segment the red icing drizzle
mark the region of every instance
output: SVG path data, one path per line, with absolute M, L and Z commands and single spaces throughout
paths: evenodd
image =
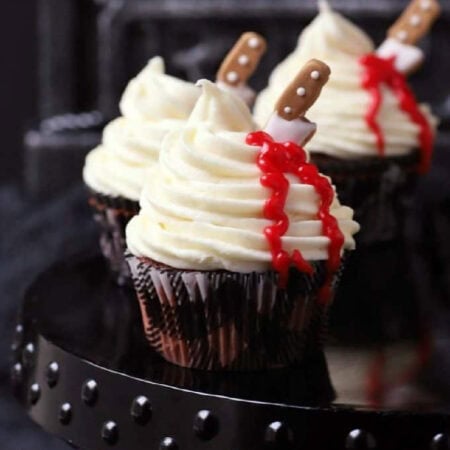
M 419 170 L 422 174 L 429 169 L 431 158 L 434 139 L 434 135 L 427 119 L 421 111 L 417 103 L 414 95 L 408 85 L 405 78 L 395 67 L 395 57 L 387 59 L 381 58 L 374 54 L 369 54 L 361 57 L 360 62 L 365 69 L 362 80 L 362 86 L 371 94 L 371 100 L 365 118 L 368 125 L 376 136 L 377 146 L 380 155 L 384 157 L 385 145 L 385 139 L 377 121 L 377 117 L 382 101 L 381 85 L 386 84 L 393 92 L 397 98 L 400 108 L 409 115 L 411 121 L 418 125 L 420 129 L 419 138 L 422 154 Z
M 320 291 L 319 298 L 323 303 L 328 302 L 331 296 L 331 285 L 334 275 L 340 266 L 341 252 L 344 242 L 344 237 L 338 225 L 336 218 L 330 214 L 330 209 L 334 196 L 334 190 L 328 179 L 320 174 L 315 166 L 306 162 L 306 154 L 303 148 L 291 142 L 276 143 L 269 134 L 259 131 L 247 135 L 247 144 L 261 147 L 257 160 L 257 164 L 262 173 L 260 180 L 261 184 L 272 191 L 270 198 L 266 201 L 263 212 L 266 219 L 273 221 L 273 225 L 267 226 L 264 231 L 265 236 L 268 241 L 271 250 L 273 267 L 280 273 L 280 285 L 285 286 L 287 282 L 289 269 L 292 264 L 300 271 L 312 274 L 314 269 L 303 257 L 297 248 L 290 256 L 282 247 L 282 237 L 289 229 L 289 219 L 284 210 L 289 190 L 290 184 L 285 175 L 289 173 L 297 176 L 301 183 L 312 185 L 315 189 L 320 198 L 319 211 L 317 217 L 322 221 L 322 232 L 330 241 L 328 249 L 329 255 L 327 262 L 327 276 L 325 282 Z

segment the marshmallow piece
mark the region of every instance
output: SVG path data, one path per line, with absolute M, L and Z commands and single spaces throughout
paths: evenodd
M 264 129 L 275 141 L 282 142 L 290 141 L 300 145 L 304 145 L 312 138 L 316 131 L 317 126 L 303 117 L 292 120 L 286 120 L 281 117 L 275 112 L 271 117 Z
M 420 48 L 403 43 L 393 38 L 387 38 L 376 51 L 377 55 L 383 58 L 395 57 L 395 66 L 398 71 L 405 74 L 408 74 L 415 70 L 424 60 L 424 53 Z

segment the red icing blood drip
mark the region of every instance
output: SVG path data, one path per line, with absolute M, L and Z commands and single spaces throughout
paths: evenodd
M 309 274 L 313 274 L 313 268 L 302 256 L 299 250 L 295 250 L 290 256 L 282 247 L 282 237 L 289 229 L 289 219 L 284 210 L 289 190 L 290 184 L 285 175 L 289 173 L 297 176 L 301 183 L 312 185 L 315 189 L 320 198 L 319 211 L 317 217 L 322 221 L 323 234 L 331 240 L 328 248 L 329 256 L 327 263 L 327 275 L 326 280 L 319 293 L 319 298 L 323 303 L 327 303 L 331 297 L 331 286 L 334 275 L 340 267 L 341 253 L 344 242 L 344 237 L 338 225 L 336 218 L 330 214 L 330 209 L 334 196 L 334 190 L 328 179 L 320 174 L 315 166 L 306 162 L 306 154 L 303 148 L 291 142 L 278 143 L 273 140 L 271 136 L 261 130 L 247 135 L 247 144 L 261 147 L 257 161 L 258 166 L 263 173 L 260 179 L 262 185 L 272 191 L 270 198 L 266 201 L 263 212 L 266 219 L 273 221 L 273 225 L 267 226 L 263 232 L 270 245 L 273 267 L 280 273 L 280 286 L 286 286 L 290 265 L 295 266 L 298 270 Z
M 381 85 L 384 83 L 392 90 L 397 98 L 400 108 L 409 115 L 411 121 L 417 125 L 420 129 L 419 138 L 422 155 L 419 170 L 422 173 L 428 171 L 430 165 L 434 140 L 434 136 L 428 121 L 420 109 L 413 94 L 408 85 L 405 78 L 394 66 L 395 57 L 387 59 L 381 58 L 374 54 L 369 54 L 362 57 L 359 61 L 365 69 L 362 80 L 362 86 L 371 94 L 371 100 L 365 117 L 368 125 L 375 135 L 378 149 L 380 155 L 384 157 L 385 147 L 385 139 L 377 121 L 377 117 L 382 101 Z

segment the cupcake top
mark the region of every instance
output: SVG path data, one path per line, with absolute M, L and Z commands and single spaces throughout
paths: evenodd
M 332 75 L 321 96 L 308 113 L 310 119 L 320 125 L 317 133 L 308 145 L 308 151 L 322 153 L 341 158 L 356 158 L 381 155 L 394 156 L 404 155 L 424 145 L 430 146 L 430 133 L 434 132 L 436 121 L 426 106 L 416 107 L 413 114 L 410 109 L 400 104 L 399 95 L 389 84 L 392 80 L 387 78 L 376 80 L 374 86 L 364 85 L 368 77 L 379 76 L 377 70 L 381 67 L 381 75 L 387 70 L 391 73 L 391 67 L 383 67 L 379 57 L 375 62 L 379 65 L 367 64 L 367 55 L 372 55 L 375 49 L 373 43 L 367 35 L 345 18 L 331 9 L 326 2 L 322 1 L 319 15 L 315 19 L 301 34 L 297 47 L 288 57 L 275 68 L 271 75 L 268 87 L 258 95 L 255 107 L 255 119 L 263 127 L 272 111 L 273 105 L 286 85 L 294 76 L 300 66 L 313 57 L 323 59 L 331 67 Z M 373 112 L 372 123 L 370 119 L 370 109 L 374 102 L 374 88 L 381 94 L 381 103 L 378 110 Z M 424 128 L 431 126 L 427 136 L 423 136 Z M 392 77 L 398 76 L 392 71 Z M 417 119 L 420 114 L 423 120 Z
M 162 140 L 168 132 L 180 128 L 187 119 L 201 91 L 195 85 L 165 74 L 163 58 L 155 56 L 135 79 L 130 81 L 121 99 L 120 108 L 122 115 L 106 126 L 101 144 L 87 155 L 83 175 L 84 180 L 89 187 L 98 192 L 113 196 L 119 196 L 138 201 L 144 183 L 146 170 L 154 165 L 158 160 Z
M 184 127 L 168 134 L 163 143 L 158 168 L 147 177 L 141 198 L 141 212 L 130 221 L 127 230 L 127 245 L 132 254 L 148 258 L 179 269 L 204 270 L 223 269 L 238 272 L 264 271 L 274 269 L 269 242 L 264 232 L 275 223 L 265 217 L 264 210 L 273 191 L 262 183 L 263 172 L 258 164 L 261 148 L 249 139 L 256 128 L 248 108 L 241 100 L 206 80 L 201 80 L 202 93 Z M 296 176 L 285 174 L 289 187 L 284 212 L 288 220 L 288 227 L 282 238 L 282 246 L 288 253 L 299 252 L 306 261 L 327 260 L 330 241 L 323 231 L 322 222 L 318 218 L 321 197 L 313 186 L 301 183 Z M 352 220 L 353 212 L 349 207 L 341 206 L 333 190 L 330 210 L 343 235 L 344 249 L 354 248 L 353 234 L 358 231 L 358 224 Z

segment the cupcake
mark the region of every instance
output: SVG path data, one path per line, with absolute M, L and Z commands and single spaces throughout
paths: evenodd
M 140 213 L 129 222 L 126 230 L 128 251 L 127 256 L 141 310 L 146 335 L 150 345 L 167 360 L 181 366 L 212 370 L 244 370 L 280 367 L 301 362 L 310 332 L 326 307 L 343 250 L 354 248 L 353 234 L 360 228 L 352 219 L 352 210 L 340 204 L 328 179 L 319 175 L 302 148 L 294 143 L 278 143 L 266 133 L 257 131 L 248 108 L 240 99 L 210 82 L 201 80 L 202 93 L 184 127 L 168 134 L 163 143 L 158 170 L 149 174 L 142 193 Z M 297 174 L 283 172 L 278 164 L 296 164 Z M 308 182 L 300 180 L 300 173 L 311 176 Z
M 101 249 L 119 283 L 122 284 L 129 276 L 128 268 L 123 255 L 125 248 L 125 227 L 128 222 L 139 210 L 139 197 L 146 178 L 146 171 L 157 163 L 162 140 L 169 131 L 179 129 L 188 117 L 200 93 L 199 89 L 192 84 L 164 74 L 164 63 L 162 57 L 154 57 L 137 77 L 130 82 L 125 91 L 120 104 L 121 116 L 106 126 L 101 144 L 87 155 L 83 172 L 83 179 L 89 190 L 89 201 L 101 230 L 100 241 Z
M 324 93 L 309 111 L 309 117 L 315 122 L 320 123 L 320 127 L 307 147 L 313 160 L 322 172 L 332 177 L 341 199 L 355 209 L 355 217 L 364 229 L 358 237 L 358 242 L 373 242 L 390 239 L 395 232 L 392 228 L 392 213 L 402 215 L 402 205 L 408 201 L 408 186 L 417 168 L 426 170 L 430 161 L 437 122 L 426 105 L 417 105 L 404 77 L 394 68 L 392 59 L 386 59 L 376 56 L 374 44 L 365 33 L 341 15 L 333 11 L 327 2 L 321 1 L 319 14 L 300 36 L 296 49 L 273 70 L 267 88 L 260 93 L 256 101 L 254 115 L 257 122 L 263 127 L 272 111 L 272 106 L 285 85 L 293 76 L 299 67 L 312 57 L 323 59 L 330 65 L 333 77 L 324 88 Z M 394 198 L 395 211 L 384 211 L 388 204 Z
M 321 125 L 307 147 L 312 159 L 323 173 L 331 176 L 341 200 L 353 208 L 362 230 L 357 237 L 357 249 L 347 261 L 345 273 L 336 298 L 331 317 L 333 335 L 353 341 L 386 339 L 406 332 L 405 316 L 397 310 L 410 311 L 413 296 L 408 278 L 408 256 L 405 247 L 405 224 L 413 198 L 418 173 L 426 171 L 430 163 L 437 121 L 427 106 L 417 104 L 402 72 L 408 72 L 421 55 L 411 39 L 420 37 L 415 30 L 423 33 L 435 18 L 438 11 L 434 0 L 427 3 L 431 10 L 422 10 L 420 2 L 414 1 L 389 32 L 389 39 L 378 50 L 365 33 L 322 1 L 319 14 L 300 36 L 296 50 L 272 71 L 268 87 L 257 97 L 254 114 L 257 121 L 263 125 L 271 113 L 271 105 L 297 68 L 313 55 L 328 61 L 333 74 L 322 95 L 308 112 L 309 117 Z M 406 48 L 410 66 L 401 66 L 405 61 L 403 53 L 396 55 L 396 47 Z M 421 27 L 410 26 L 412 19 L 421 21 Z M 403 43 L 396 41 L 392 36 L 401 38 Z M 348 317 L 354 318 L 349 324 Z

